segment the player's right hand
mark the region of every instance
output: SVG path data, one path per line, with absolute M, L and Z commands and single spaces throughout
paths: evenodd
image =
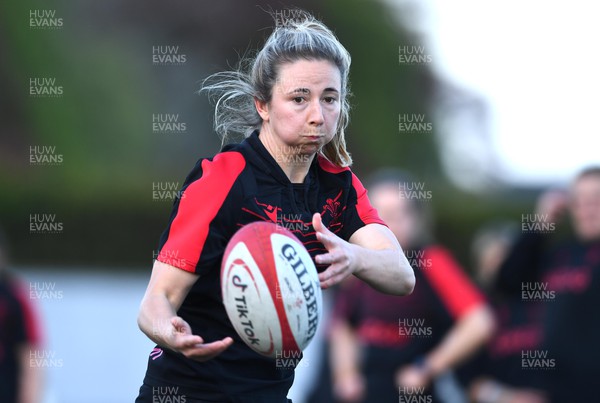
M 364 378 L 359 374 L 349 373 L 339 379 L 335 382 L 333 391 L 335 396 L 338 401 L 346 403 L 353 403 L 362 401 L 364 397 L 366 387 Z
M 202 337 L 192 334 L 192 330 L 189 324 L 180 317 L 172 317 L 171 322 L 173 329 L 166 341 L 171 349 L 181 353 L 188 358 L 198 361 L 208 361 L 221 353 L 233 344 L 233 339 L 229 337 L 209 343 L 205 343 Z
M 536 213 L 546 217 L 545 219 L 551 222 L 557 222 L 561 217 L 568 206 L 569 201 L 568 196 L 564 191 L 556 190 L 549 190 L 540 196 L 537 202 Z

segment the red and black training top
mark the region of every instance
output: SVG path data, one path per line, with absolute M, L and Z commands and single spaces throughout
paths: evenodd
M 433 245 L 422 249 L 405 250 L 409 262 L 414 269 L 416 284 L 411 295 L 400 297 L 382 294 L 354 278 L 350 278 L 341 285 L 336 298 L 333 316 L 334 321 L 346 321 L 355 331 L 364 348 L 363 372 L 367 383 L 365 402 L 374 402 L 397 401 L 399 391 L 395 383 L 394 375 L 398 369 L 408 364 L 419 363 L 434 348 L 439 344 L 453 324 L 473 309 L 486 303 L 484 296 L 473 284 L 449 252 L 442 247 Z M 432 393 L 433 402 L 438 401 L 438 397 Z
M 369 202 L 365 188 L 349 168 L 340 168 L 321 156 L 314 158 L 304 182 L 300 184 L 291 183 L 276 161 L 261 143 L 257 131 L 240 143 L 227 146 L 213 158 L 200 159 L 186 180 L 179 198 L 175 201 L 169 223 L 160 240 L 158 260 L 200 276 L 177 313 L 190 324 L 194 333 L 209 342 L 231 336 L 235 343 L 218 357 L 202 363 L 187 359 L 182 355 L 157 347 L 151 355 L 145 380 L 146 385 L 177 385 L 186 391 L 188 397 L 217 401 L 284 401 L 293 380 L 293 367 L 278 368 L 276 361 L 259 355 L 246 346 L 236 333 L 223 306 L 220 285 L 220 264 L 228 241 L 238 229 L 251 222 L 264 221 L 277 223 L 291 230 L 303 243 L 313 258 L 327 250 L 316 238 L 312 223 L 312 215 L 317 212 L 321 213 L 324 226 L 347 241 L 355 231 L 370 223 L 384 224 Z

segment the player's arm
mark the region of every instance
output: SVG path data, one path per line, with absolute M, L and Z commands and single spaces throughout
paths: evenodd
M 435 377 L 454 367 L 465 360 L 485 343 L 491 337 L 495 327 L 493 314 L 487 304 L 482 303 L 459 318 L 437 346 L 429 352 L 420 364 L 416 365 L 412 364 L 401 368 L 396 375 L 396 381 L 399 386 L 414 388 L 426 387 Z
M 36 344 L 27 342 L 20 346 L 18 352 L 18 357 L 20 369 L 18 399 L 18 403 L 37 403 L 41 401 L 41 396 L 43 376 L 42 369 L 38 366 L 32 365 L 31 360 L 31 353 L 40 347 Z
M 332 321 L 330 332 L 330 360 L 332 368 L 333 386 L 333 392 L 336 398 L 345 402 L 355 402 L 362 401 L 364 397 L 365 387 L 365 381 L 360 371 L 359 364 L 359 354 L 360 348 L 356 333 L 344 318 L 340 318 Z
M 383 225 L 377 224 L 368 224 L 353 233 L 348 243 L 327 229 L 322 223 L 320 214 L 313 215 L 313 223 L 318 239 L 326 248 L 329 252 L 318 256 L 315 259 L 318 264 L 329 264 L 328 268 L 319 275 L 322 287 L 327 288 L 340 282 L 349 275 L 353 274 L 379 291 L 387 294 L 400 295 L 407 295 L 411 293 L 415 284 L 415 279 L 413 270 L 406 258 L 397 240 L 391 231 Z
M 219 354 L 232 344 L 233 340 L 229 337 L 210 343 L 205 343 L 201 336 L 192 334 L 191 327 L 182 318 L 178 317 L 176 313 L 191 288 L 199 276 L 156 260 L 152 272 L 151 278 L 141 304 L 138 319 L 138 324 L 140 328 L 148 337 L 159 345 L 181 353 L 187 357 L 201 361 L 205 361 Z

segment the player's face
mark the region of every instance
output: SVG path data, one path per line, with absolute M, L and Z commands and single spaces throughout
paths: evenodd
M 571 212 L 576 233 L 581 239 L 586 240 L 600 239 L 600 178 L 596 175 L 591 175 L 578 179 L 573 186 L 572 193 L 572 197 Z
M 388 185 L 381 185 L 370 190 L 369 195 L 370 200 L 373 206 L 378 212 L 381 218 L 388 226 L 403 247 L 411 247 L 418 231 L 417 218 L 413 208 L 409 200 L 401 196 L 399 187 Z
M 263 129 L 268 131 L 282 145 L 288 146 L 299 153 L 306 154 L 316 153 L 319 149 L 332 140 L 335 133 L 341 110 L 340 98 L 341 92 L 341 78 L 339 69 L 332 62 L 321 60 L 299 60 L 291 63 L 286 63 L 279 66 L 277 81 L 273 88 L 271 101 L 265 105 L 263 111 L 259 109 L 263 122 Z

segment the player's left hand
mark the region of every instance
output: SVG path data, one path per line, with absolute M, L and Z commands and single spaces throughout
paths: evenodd
M 431 376 L 425 367 L 411 364 L 403 367 L 398 370 L 395 377 L 397 386 L 411 390 L 422 390 L 422 388 L 426 388 L 429 384 L 431 380 Z
M 315 256 L 315 263 L 320 264 L 329 265 L 325 271 L 319 273 L 320 286 L 324 289 L 328 288 L 339 283 L 355 271 L 357 262 L 357 246 L 351 244 L 342 239 L 327 229 L 323 223 L 319 213 L 314 213 L 312 223 L 315 230 L 317 239 L 324 245 L 328 252 Z

